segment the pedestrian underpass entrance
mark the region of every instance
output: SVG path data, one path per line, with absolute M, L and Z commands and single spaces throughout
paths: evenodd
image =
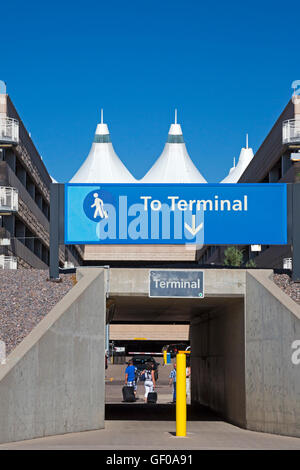
M 190 325 L 189 337 L 191 349 L 191 407 L 210 411 L 230 422 L 249 429 L 294 435 L 299 435 L 295 424 L 291 423 L 289 417 L 295 415 L 298 406 L 295 402 L 300 383 L 299 371 L 291 360 L 292 351 L 291 347 L 300 331 L 300 307 L 288 298 L 272 281 L 273 270 L 215 269 L 204 269 L 205 287 L 205 298 L 149 298 L 149 269 L 139 268 L 111 268 L 109 272 L 109 298 L 115 305 L 111 321 L 116 324 L 136 324 L 140 322 L 158 325 L 186 322 Z M 108 416 L 121 416 L 121 403 L 109 405 Z M 118 393 L 120 401 L 124 374 L 124 367 L 120 374 L 120 387 Z M 162 408 L 171 405 L 161 403 Z M 164 378 L 167 387 L 167 373 Z M 130 405 L 133 412 L 136 405 Z
M 234 423 L 245 426 L 245 365 L 244 342 L 244 307 L 245 271 L 211 270 L 205 272 L 205 295 L 197 298 L 193 297 L 183 298 L 182 291 L 178 297 L 149 297 L 149 269 L 133 269 L 111 268 L 109 272 L 109 300 L 114 303 L 113 313 L 110 318 L 111 325 L 118 325 L 128 331 L 138 325 L 139 334 L 142 334 L 144 324 L 147 330 L 151 324 L 155 328 L 158 340 L 162 341 L 162 335 L 165 335 L 165 345 L 170 342 L 167 331 L 168 327 L 187 325 L 189 330 L 188 343 L 191 347 L 191 391 L 188 401 L 189 405 L 199 409 L 204 406 Z M 116 416 L 116 411 L 127 414 L 122 408 L 122 386 L 124 385 L 125 365 L 110 364 L 107 370 L 106 379 L 106 399 L 108 416 Z M 173 398 L 172 387 L 169 386 L 169 376 L 173 367 L 174 357 L 169 365 L 163 365 L 163 356 L 144 349 L 143 353 L 153 353 L 155 360 L 159 363 L 158 370 L 157 392 L 158 394 L 157 413 L 166 413 L 166 409 L 171 405 L 170 415 L 174 416 L 171 403 Z M 144 385 L 139 381 L 137 392 L 138 399 L 135 404 L 125 405 L 130 410 L 134 406 L 142 406 L 144 399 Z M 183 277 L 193 279 L 199 270 L 181 270 Z M 144 412 L 146 417 L 148 411 L 142 407 L 138 413 Z M 128 411 L 128 416 L 136 416 Z M 170 269 L 170 276 L 175 271 Z M 179 337 L 176 342 L 180 342 Z

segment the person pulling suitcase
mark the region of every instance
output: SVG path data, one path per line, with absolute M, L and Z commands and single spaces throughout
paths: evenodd
M 133 361 L 129 359 L 128 364 L 128 365 L 125 371 L 125 384 L 122 390 L 123 396 L 123 401 L 128 402 L 130 402 L 135 401 L 136 397 L 136 388 L 137 390 L 136 382 L 135 377 L 136 379 L 136 367 L 133 366 Z
M 152 364 L 147 364 L 146 370 L 145 370 L 141 373 L 144 374 L 145 378 L 144 387 L 145 385 L 145 393 L 144 397 L 145 403 L 156 403 L 157 399 L 157 394 L 154 390 L 156 385 L 154 371 L 151 365 Z

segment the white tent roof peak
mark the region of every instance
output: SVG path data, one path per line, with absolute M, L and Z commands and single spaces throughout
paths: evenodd
M 254 156 L 252 148 L 248 146 L 248 134 L 246 134 L 246 147 L 242 147 L 237 165 L 235 167 L 235 161 L 234 163 L 234 167 L 231 168 L 228 175 L 220 182 L 223 183 L 234 183 L 238 182 L 238 181 L 246 169 L 253 158 Z
M 107 124 L 100 123 L 96 125 L 98 126 L 97 127 L 96 130 L 95 135 L 109 135 L 109 130 Z
M 181 125 L 177 123 L 177 109 L 175 109 L 174 123 L 172 124 L 171 125 L 169 131 L 169 135 L 182 135 L 182 132 Z
M 234 156 L 233 162 L 233 166 L 229 171 L 229 173 L 233 172 L 235 170 L 236 166 L 236 160 Z
M 106 123 L 103 123 L 103 109 L 101 109 L 101 122 L 97 124 L 96 130 L 93 143 L 89 153 L 86 159 L 77 172 L 69 182 L 73 183 L 133 183 L 137 182 L 116 154 L 112 145 L 108 127 Z
M 166 144 L 162 153 L 148 172 L 140 181 L 142 183 L 206 183 L 206 181 L 201 174 L 192 161 L 187 151 L 184 141 L 181 126 L 177 122 L 177 110 L 175 110 L 175 122 L 170 127 Z
M 104 124 L 103 121 L 103 108 L 101 108 L 101 121 L 102 122 L 98 123 L 96 130 L 95 135 L 109 135 L 109 130 L 107 124 Z
M 175 124 L 171 124 L 169 131 L 169 135 L 182 135 L 182 131 L 181 126 L 180 124 L 174 123 Z

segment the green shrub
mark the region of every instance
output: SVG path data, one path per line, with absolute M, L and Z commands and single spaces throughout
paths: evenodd
M 227 266 L 235 266 L 237 267 L 242 265 L 243 261 L 243 251 L 233 246 L 229 246 L 225 251 L 224 254 L 225 256 L 224 261 L 224 265 Z
M 252 268 L 256 267 L 256 264 L 254 260 L 249 260 L 246 264 L 245 266 L 248 268 Z

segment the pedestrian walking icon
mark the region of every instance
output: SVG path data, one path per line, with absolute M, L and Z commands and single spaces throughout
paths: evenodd
M 103 200 L 98 197 L 98 193 L 94 193 L 93 195 L 94 199 L 94 203 L 91 206 L 91 208 L 95 207 L 94 216 L 94 220 L 98 215 L 102 220 L 103 218 L 107 219 L 108 217 L 107 211 L 104 209 L 104 205 Z

